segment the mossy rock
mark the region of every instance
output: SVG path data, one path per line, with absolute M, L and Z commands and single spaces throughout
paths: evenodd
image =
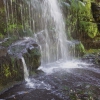
M 23 69 L 22 56 L 25 60 L 26 64 L 30 74 L 31 76 L 33 72 L 40 66 L 41 62 L 41 56 L 40 49 L 37 43 L 31 38 L 26 38 L 28 39 L 24 39 L 18 40 L 18 41 L 11 44 L 11 45 L 7 47 L 3 47 L 0 49 L 2 52 L 4 48 L 5 50 L 4 54 L 0 56 L 0 87 L 5 87 L 7 84 L 12 83 L 17 81 L 18 82 L 23 80 L 24 78 L 24 71 Z

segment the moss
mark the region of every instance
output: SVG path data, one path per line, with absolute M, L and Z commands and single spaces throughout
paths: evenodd
M 80 52 L 84 53 L 85 51 L 85 49 L 82 43 L 80 41 L 80 43 L 76 45 L 76 50 L 78 50 Z
M 14 36 L 15 37 L 12 37 L 8 39 L 6 39 L 8 40 L 4 42 L 3 41 L 2 46 L 7 47 L 9 46 L 14 42 L 18 40 L 18 37 Z
M 30 71 L 30 75 L 36 75 L 36 72 L 34 71 Z
M 68 10 L 68 12 L 64 14 L 66 14 L 66 26 L 68 37 L 68 38 L 72 40 L 72 39 L 76 39 L 82 41 L 91 39 L 90 40 L 90 41 L 99 34 L 97 25 L 94 21 L 93 23 L 94 20 L 91 12 L 91 0 L 80 0 L 82 1 L 78 0 L 72 0 L 68 1 L 62 1 L 65 2 L 69 2 L 67 3 L 71 6 L 67 7 L 69 5 L 64 5 L 64 8 L 65 6 L 67 10 L 66 11 Z
M 85 53 L 86 54 L 96 54 L 100 53 L 100 49 L 88 49 L 90 50 L 86 50 Z
M 23 72 L 24 71 L 20 69 L 21 65 L 19 61 L 17 65 L 16 61 L 17 63 L 17 59 L 13 57 L 9 58 L 11 57 L 1 57 L 0 60 L 2 63 L 0 65 L 1 68 L 0 73 L 0 81 L 1 85 L 5 85 L 10 82 L 17 81 L 19 81 L 23 79 L 23 74 L 24 76 Z M 20 66 L 17 66 L 18 65 Z
M 96 23 L 88 22 L 84 21 L 80 21 L 80 27 L 84 29 L 82 29 L 86 34 L 87 32 L 87 34 L 90 38 L 94 38 L 98 33 L 98 31 Z
M 7 77 L 5 78 L 11 77 L 11 74 L 9 66 L 3 66 L 4 68 L 4 75 Z

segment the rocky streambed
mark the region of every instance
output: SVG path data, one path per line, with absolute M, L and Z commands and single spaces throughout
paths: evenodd
M 44 66 L 40 66 L 40 68 L 42 71 L 37 70 L 37 74 L 36 74 L 31 77 L 29 82 L 24 82 L 19 85 L 13 87 L 7 91 L 0 95 L 0 99 L 3 100 L 100 100 L 100 68 L 93 64 L 85 63 L 78 61 L 69 61 L 67 62 L 58 62 L 51 64 L 46 65 Z

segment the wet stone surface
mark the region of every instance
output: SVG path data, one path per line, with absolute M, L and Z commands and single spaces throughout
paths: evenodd
M 64 68 L 66 69 L 59 68 L 53 69 L 52 73 L 43 73 L 45 72 L 38 73 L 38 74 L 31 77 L 30 76 L 30 81 L 27 83 L 25 82 L 21 84 L 10 89 L 4 93 L 0 95 L 0 99 L 7 100 L 100 100 L 100 68 L 96 68 L 84 65 L 82 67 L 76 68 Z

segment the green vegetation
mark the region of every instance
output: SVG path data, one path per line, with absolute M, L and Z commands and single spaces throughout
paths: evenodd
M 6 68 L 4 64 L 3 68 L 4 66 L 4 74 L 7 78 L 11 76 L 11 72 L 10 71 L 9 66 L 6 66 Z
M 30 33 L 31 36 L 32 32 L 29 26 L 29 14 L 28 16 L 29 11 L 27 3 L 25 3 L 23 4 L 22 0 L 20 0 L 18 3 L 16 0 L 12 0 L 12 1 L 7 0 L 5 4 L 3 3 L 2 8 L 1 6 L 0 9 L 0 40 L 1 40 L 6 37 L 18 36 L 17 37 L 27 36 L 27 33 Z M 7 6 L 8 3 L 8 8 Z M 4 1 L 2 0 L 2 2 Z M 23 5 L 23 9 L 22 7 Z M 23 11 L 23 15 L 22 13 Z
M 91 0 L 85 0 L 79 1 L 81 0 L 69 0 L 69 5 L 68 3 L 64 3 L 64 7 L 65 5 L 69 11 L 67 15 L 66 22 L 68 33 L 69 35 L 71 32 L 72 36 L 72 37 L 76 38 L 80 38 L 81 33 L 85 35 L 87 35 L 91 38 L 93 38 L 98 34 L 99 34 L 96 23 L 94 23 L 94 21 L 91 11 Z M 80 37 L 78 37 L 74 35 L 78 35 Z
M 90 50 L 86 50 L 86 54 L 98 54 L 100 51 L 100 49 L 88 49 Z
M 82 45 L 83 43 L 82 48 L 81 47 L 82 46 L 79 46 L 79 50 L 80 52 L 80 47 L 81 49 L 82 50 L 83 48 L 83 52 L 87 52 L 85 51 L 84 50 L 88 48 L 92 49 L 94 49 L 95 48 L 96 50 L 96 46 L 92 48 L 91 48 L 90 44 L 91 46 L 91 43 L 94 43 L 95 46 L 96 44 L 92 41 L 94 41 L 98 42 L 99 39 L 100 41 L 100 37 L 98 37 L 100 34 L 98 30 L 98 28 L 96 22 L 95 22 L 92 14 L 93 12 L 91 10 L 91 2 L 95 2 L 95 0 L 67 0 L 69 1 L 64 0 L 60 0 L 62 3 L 64 7 L 65 18 L 66 22 L 66 28 L 68 36 L 69 39 L 72 40 L 76 40 L 81 41 Z M 85 45 L 88 44 L 88 47 Z M 67 14 L 66 12 L 67 10 Z

